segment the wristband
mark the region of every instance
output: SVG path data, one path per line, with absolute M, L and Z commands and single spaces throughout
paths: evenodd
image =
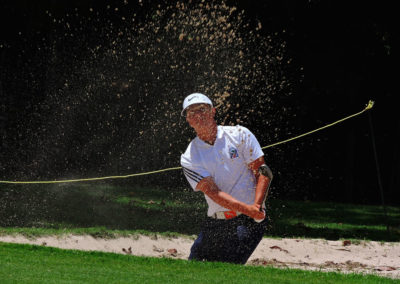
M 258 170 L 259 174 L 264 175 L 262 176 L 269 177 L 272 181 L 273 176 L 272 172 L 269 167 L 265 164 L 264 164 L 260 166 Z

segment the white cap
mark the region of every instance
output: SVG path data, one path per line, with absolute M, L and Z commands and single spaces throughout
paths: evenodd
M 191 105 L 196 104 L 203 103 L 211 105 L 211 108 L 213 105 L 211 101 L 208 97 L 203 94 L 199 93 L 192 93 L 184 99 L 183 105 L 183 109 L 181 113 L 181 115 L 185 115 L 184 114 L 185 109 Z

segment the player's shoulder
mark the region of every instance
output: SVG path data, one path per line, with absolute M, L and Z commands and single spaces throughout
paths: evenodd
M 220 126 L 224 133 L 225 133 L 232 136 L 242 136 L 240 135 L 251 133 L 249 129 L 243 126 L 238 124 L 239 125 L 231 126 Z
M 190 142 L 185 151 L 181 156 L 181 163 L 186 161 L 187 162 L 188 162 L 196 158 L 197 156 L 196 143 L 196 141 L 197 137 Z
M 187 147 L 185 151 L 182 155 L 190 154 L 190 153 L 194 146 L 194 143 L 195 139 L 191 140 Z

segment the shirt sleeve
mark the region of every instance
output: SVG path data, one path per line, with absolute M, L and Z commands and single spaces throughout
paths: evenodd
M 197 191 L 196 188 L 197 185 L 202 179 L 211 175 L 203 166 L 200 160 L 195 157 L 197 156 L 190 152 L 190 146 L 187 151 L 181 156 L 181 165 L 185 176 L 191 186 L 193 190 Z
M 264 155 L 264 154 L 258 141 L 252 132 L 248 129 L 244 127 L 242 127 L 242 144 L 243 146 L 242 151 L 245 162 L 248 164 L 259 158 Z

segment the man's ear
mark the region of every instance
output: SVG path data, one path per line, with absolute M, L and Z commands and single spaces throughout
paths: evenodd
M 216 108 L 212 107 L 212 112 L 213 118 L 215 118 L 216 112 Z

